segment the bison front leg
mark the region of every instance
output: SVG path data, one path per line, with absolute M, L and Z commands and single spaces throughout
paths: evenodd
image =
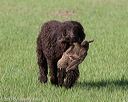
M 57 62 L 56 62 L 49 60 L 48 59 L 48 63 L 50 70 L 50 80 L 52 84 L 57 85 L 58 84 L 57 71 Z
M 42 84 L 42 82 L 45 83 L 47 82 L 47 78 L 48 70 L 47 62 L 42 50 L 41 44 L 38 38 L 37 45 L 37 56 L 38 60 L 39 72 L 39 80 Z
M 65 74 L 66 70 L 61 68 L 60 70 L 58 67 L 58 85 L 61 86 L 62 86 L 64 82 Z
M 75 70 L 69 70 L 66 74 L 66 76 L 64 80 L 64 86 L 67 88 L 71 88 L 75 83 L 79 76 L 79 72 L 78 68 L 73 69 Z

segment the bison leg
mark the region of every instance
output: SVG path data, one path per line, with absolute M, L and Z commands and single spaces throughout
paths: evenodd
M 39 72 L 40 76 L 39 74 L 39 80 L 42 84 L 42 82 L 45 83 L 47 82 L 47 80 L 48 68 L 46 59 L 43 53 L 40 40 L 38 38 L 37 43 L 37 56 L 38 60 Z
M 66 74 L 65 69 L 59 69 L 58 67 L 58 85 L 61 86 L 62 86 L 64 82 L 65 74 L 65 72 Z
M 57 63 L 53 61 L 49 60 L 48 63 L 50 70 L 50 80 L 52 84 L 57 85 L 58 84 L 57 71 Z
M 71 88 L 75 83 L 79 76 L 79 70 L 77 69 L 73 69 L 75 70 L 69 70 L 66 74 L 66 78 L 64 80 L 64 86 L 67 88 Z

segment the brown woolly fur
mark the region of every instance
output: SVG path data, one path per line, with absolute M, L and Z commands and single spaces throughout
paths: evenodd
M 58 84 L 57 71 L 57 64 L 58 60 L 62 57 L 62 55 L 70 46 L 71 45 L 75 42 L 81 43 L 85 37 L 85 35 L 84 30 L 82 26 L 79 22 L 75 21 L 67 21 L 63 22 L 55 21 L 50 21 L 43 24 L 43 25 L 37 39 L 37 54 L 39 70 L 40 73 L 39 78 L 40 82 L 46 83 L 47 81 L 48 67 L 49 65 L 50 73 L 50 77 L 51 83 L 56 85 Z M 71 72 L 71 82 L 72 80 L 72 79 L 76 79 L 78 76 L 79 75 L 75 74 L 76 72 Z M 65 85 L 70 87 L 72 85 L 67 85 L 69 82 Z M 76 71 L 78 72 L 80 71 Z M 70 74 L 69 75 L 70 77 Z

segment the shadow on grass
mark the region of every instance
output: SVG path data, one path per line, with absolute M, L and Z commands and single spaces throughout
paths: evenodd
M 112 80 L 114 81 L 108 80 L 95 81 L 91 81 L 85 82 L 87 81 L 82 82 L 78 82 L 77 85 L 78 87 L 86 89 L 97 88 L 98 89 L 103 88 L 107 88 L 118 89 L 116 88 L 120 89 L 119 88 L 121 89 L 128 90 L 128 80 L 122 79 L 120 80 Z

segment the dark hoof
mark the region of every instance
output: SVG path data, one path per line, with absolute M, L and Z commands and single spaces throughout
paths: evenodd
M 58 86 L 62 87 L 63 85 L 63 83 L 58 82 Z
M 58 86 L 63 86 L 64 80 L 63 78 L 59 79 L 58 77 Z
M 51 84 L 56 85 L 58 85 L 58 81 L 57 78 L 52 78 L 50 79 L 51 83 Z
M 42 83 L 46 83 L 48 79 L 47 80 L 47 76 L 39 76 L 38 80 Z

